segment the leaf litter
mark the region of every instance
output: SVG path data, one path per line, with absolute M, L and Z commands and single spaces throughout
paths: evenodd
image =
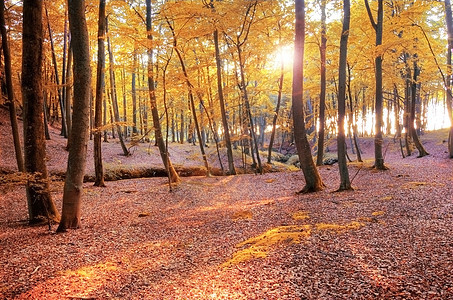
M 276 173 L 222 177 L 195 177 L 184 179 L 182 184 L 170 192 L 164 178 L 135 179 L 110 182 L 107 188 L 94 188 L 91 183 L 84 184 L 82 228 L 62 234 L 55 234 L 56 224 L 49 232 L 46 226 L 28 226 L 25 190 L 20 182 L 2 182 L 0 201 L 0 298 L 7 299 L 304 299 L 453 299 L 453 186 L 451 176 L 453 161 L 446 158 L 443 146 L 429 141 L 426 145 L 432 155 L 419 159 L 412 157 L 401 159 L 396 148 L 387 152 L 386 163 L 391 169 L 382 173 L 365 167 L 361 169 L 354 181 L 355 192 L 331 193 L 339 186 L 338 171 L 335 167 L 320 167 L 320 173 L 328 187 L 320 193 L 303 195 L 294 193 L 303 186 L 303 175 L 299 172 Z M 56 180 L 52 186 L 52 195 L 61 210 L 62 183 Z M 355 173 L 362 166 L 350 165 L 350 174 Z M 58 158 L 60 147 L 49 147 Z

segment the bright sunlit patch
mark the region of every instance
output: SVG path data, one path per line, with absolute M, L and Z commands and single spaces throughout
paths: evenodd
M 277 48 L 277 49 L 272 55 L 274 62 L 274 68 L 276 69 L 280 69 L 283 62 L 284 67 L 287 68 L 293 65 L 294 50 L 293 45 L 283 45 Z
M 309 219 L 309 216 L 307 211 L 298 211 L 294 213 L 293 212 L 292 218 L 295 220 L 302 220 Z

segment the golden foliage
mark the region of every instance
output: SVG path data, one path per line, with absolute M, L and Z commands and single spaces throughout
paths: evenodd
M 358 230 L 366 224 L 358 221 L 352 221 L 344 225 L 331 223 L 318 223 L 313 226 L 311 225 L 296 225 L 280 226 L 271 229 L 255 237 L 246 240 L 236 245 L 236 248 L 243 248 L 233 254 L 233 257 L 221 265 L 223 267 L 228 267 L 257 258 L 262 258 L 266 257 L 268 252 L 274 247 L 283 244 L 289 244 L 300 243 L 303 238 L 308 238 L 311 234 L 313 230 L 320 231 L 332 231 L 340 233 L 350 230 Z M 308 217 L 307 212 L 297 212 L 293 215 L 298 215 L 303 216 L 304 214 Z
M 292 218 L 295 220 L 304 220 L 309 218 L 308 212 L 306 211 L 298 211 L 296 212 L 292 215 Z
M 383 211 L 376 211 L 372 213 L 372 216 L 381 216 L 385 214 L 385 212 Z
M 350 222 L 350 223 L 343 225 L 331 223 L 320 223 L 316 224 L 316 229 L 319 230 L 327 230 L 331 231 L 340 232 L 350 230 L 355 230 L 360 228 L 365 225 L 361 222 L 355 221 Z
M 281 226 L 271 229 L 264 233 L 256 237 L 251 238 L 243 242 L 236 245 L 237 248 L 247 247 L 234 253 L 233 257 L 222 265 L 222 267 L 227 267 L 256 258 L 262 258 L 267 256 L 268 251 L 270 251 L 273 246 L 283 243 L 299 243 L 302 238 L 308 237 L 311 233 L 311 225 L 298 225 L 296 226 Z

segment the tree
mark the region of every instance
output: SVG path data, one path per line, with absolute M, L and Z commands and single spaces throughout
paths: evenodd
M 174 29 L 171 24 L 168 18 L 166 19 L 169 29 L 171 30 L 173 39 L 173 45 L 174 49 L 177 54 L 188 90 L 189 97 L 189 101 L 192 113 L 194 123 L 198 139 L 201 155 L 202 153 L 202 158 L 205 165 L 206 171 L 207 176 L 210 176 L 210 168 L 208 163 L 206 154 L 204 148 L 204 143 L 201 134 L 201 132 L 197 116 L 195 107 L 193 94 L 192 89 L 193 91 L 193 86 L 190 81 L 188 75 L 184 61 L 181 52 L 178 47 L 177 42 L 177 38 Z
M 12 77 L 11 60 L 7 34 L 5 23 L 4 8 L 5 5 L 4 0 L 0 0 L 0 26 L 5 69 L 5 74 L 7 94 L 9 109 L 10 118 L 15 151 L 16 159 L 19 172 L 25 172 L 24 160 L 22 152 L 17 121 L 15 100 L 14 99 Z
M 305 0 L 295 0 L 295 17 L 296 21 L 295 28 L 294 54 L 293 73 L 292 95 L 293 115 L 294 137 L 302 169 L 306 183 L 305 187 L 300 191 L 301 193 L 321 191 L 323 187 L 323 183 L 312 157 L 310 145 L 306 134 L 304 110 L 303 95 L 303 81 L 304 77 L 303 73 L 304 53 L 305 31 Z
M 50 220 L 59 221 L 60 216 L 51 197 L 49 187 L 49 182 L 46 163 L 46 144 L 44 134 L 43 111 L 42 67 L 43 27 L 42 23 L 43 9 L 43 1 L 25 0 L 23 4 L 23 35 L 22 40 L 23 44 L 22 57 L 22 80 L 21 84 L 24 115 L 24 140 L 25 170 L 29 176 L 26 186 L 26 191 L 28 206 L 29 219 L 30 223 L 35 223 L 40 221 L 44 218 Z
M 73 122 L 69 152 L 63 196 L 62 218 L 57 231 L 63 232 L 70 228 L 75 229 L 81 227 L 81 200 L 83 189 L 83 181 L 85 169 L 87 145 L 89 134 L 89 109 L 91 82 L 89 42 L 87 26 L 85 14 L 85 0 L 68 0 L 69 24 L 72 37 L 73 57 L 74 57 L 73 70 L 74 77 Z
M 180 179 L 173 166 L 169 157 L 168 150 L 165 145 L 160 124 L 156 98 L 155 91 L 155 87 L 153 65 L 153 50 L 152 41 L 153 37 L 152 32 L 151 5 L 151 0 L 146 0 L 146 22 L 147 38 L 149 43 L 148 48 L 148 85 L 151 109 L 152 115 L 156 141 L 162 160 L 167 172 L 169 177 L 170 183 L 179 183 Z
M 61 116 L 61 135 L 65 137 L 66 139 L 68 136 L 67 126 L 66 119 L 66 114 L 64 105 L 64 101 L 62 93 L 62 90 L 60 86 L 60 78 L 59 80 L 57 61 L 54 45 L 52 30 L 50 25 L 50 21 L 48 13 L 47 8 L 45 10 L 47 21 L 50 43 L 51 45 L 52 61 L 54 68 L 55 78 L 55 82 L 57 86 L 59 103 L 60 104 Z
M 129 156 L 130 153 L 125 144 L 123 136 L 123 131 L 120 125 L 120 120 L 118 103 L 116 87 L 116 82 L 114 69 L 114 65 L 113 52 L 111 48 L 110 39 L 107 35 L 107 42 L 109 57 L 109 71 L 111 99 L 112 103 L 113 115 L 115 122 L 118 136 L 123 153 L 124 156 Z M 108 36 L 109 33 L 108 28 L 108 18 L 106 18 L 105 23 L 105 32 Z
M 278 86 L 278 90 L 277 101 L 275 111 L 273 116 L 272 125 L 272 129 L 268 150 L 268 156 L 267 163 L 271 163 L 272 148 L 274 143 L 277 121 L 277 120 L 281 104 L 284 78 L 284 67 L 285 69 L 284 61 L 285 60 L 281 59 L 280 72 L 280 76 L 278 81 L 279 85 Z M 281 24 L 279 20 L 278 24 L 279 32 L 279 45 L 281 41 Z M 281 55 L 283 59 L 283 52 Z
M 239 78 L 236 79 L 240 90 L 242 99 L 244 102 L 245 109 L 243 110 L 244 116 L 244 126 L 250 135 L 252 149 L 251 153 L 255 166 L 256 171 L 262 174 L 263 170 L 255 131 L 254 120 L 252 115 L 250 101 L 247 87 L 248 83 L 245 72 L 246 56 L 244 52 L 244 48 L 248 41 L 250 33 L 250 30 L 256 16 L 256 12 L 258 1 L 250 1 L 246 3 L 244 16 L 240 16 L 242 20 L 239 30 L 229 34 L 233 35 L 232 36 L 225 34 L 229 42 L 236 48 L 237 54 L 237 61 L 239 68 Z M 256 163 L 255 160 L 255 153 L 256 155 Z
M 222 74 L 221 67 L 222 69 L 220 54 L 219 43 L 218 30 L 217 27 L 214 31 L 214 37 L 215 50 L 216 64 L 217 86 L 220 107 L 221 111 L 222 123 L 224 130 L 225 146 L 226 144 L 228 161 L 229 170 L 228 174 L 232 175 L 236 175 L 236 170 L 235 170 L 233 154 L 229 128 L 227 114 L 225 106 L 225 101 L 223 92 L 222 81 Z
M 382 54 L 378 54 L 375 58 L 375 116 L 376 120 L 375 129 L 375 162 L 374 167 L 379 170 L 386 170 L 387 168 L 384 164 L 384 159 L 382 151 L 383 145 L 382 124 L 383 126 L 383 112 L 382 71 Z M 376 35 L 376 40 L 375 44 L 377 48 L 382 44 L 383 34 L 383 0 L 378 0 L 377 22 L 375 22 L 369 5 L 368 0 L 364 0 L 365 2 L 366 8 L 371 24 L 375 31 Z
M 414 65 L 413 76 L 411 84 L 411 92 L 410 90 L 411 98 L 410 110 L 409 123 L 409 131 L 412 138 L 416 147 L 419 152 L 419 158 L 430 154 L 425 150 L 425 149 L 418 137 L 417 132 L 415 128 L 415 115 L 416 109 L 417 87 L 417 80 L 420 71 L 415 60 L 413 64 Z
M 339 74 L 338 95 L 338 133 L 337 140 L 338 162 L 340 177 L 340 184 L 339 191 L 348 190 L 352 189 L 349 177 L 346 158 L 346 146 L 344 122 L 346 110 L 346 98 L 346 77 L 347 51 L 350 21 L 350 0 L 343 0 L 344 9 L 343 23 L 343 27 L 340 42 Z
M 97 67 L 96 84 L 95 107 L 95 121 L 94 128 L 95 126 L 94 137 L 94 153 L 95 175 L 95 181 L 94 185 L 102 187 L 105 186 L 104 179 L 104 173 L 102 157 L 102 145 L 101 141 L 102 133 L 101 129 L 102 125 L 102 116 L 103 94 L 105 86 L 105 19 L 105 0 L 100 0 L 99 5 L 98 34 L 98 58 Z
M 327 46 L 326 23 L 326 0 L 321 0 L 321 43 L 319 48 L 320 54 L 320 87 L 319 122 L 318 139 L 317 156 L 317 160 L 316 165 L 320 167 L 323 163 L 324 151 L 325 128 L 326 90 L 326 50 Z
M 453 22 L 451 2 L 450 0 L 445 0 L 445 17 L 447 26 L 448 38 L 447 63 L 448 70 L 447 75 L 446 81 L 447 95 L 447 104 L 448 112 L 451 124 L 449 133 L 448 144 L 449 157 L 453 159 L 453 101 L 451 85 L 452 85 L 452 60 L 453 38 Z

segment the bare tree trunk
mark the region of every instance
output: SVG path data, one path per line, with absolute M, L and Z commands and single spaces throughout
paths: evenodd
M 448 113 L 451 125 L 450 127 L 448 141 L 448 148 L 449 158 L 453 158 L 453 105 L 452 88 L 451 90 L 452 82 L 452 59 L 453 37 L 453 21 L 451 4 L 451 0 L 445 0 L 446 22 L 447 26 L 448 38 L 448 42 L 447 65 L 448 69 L 446 81 L 447 91 L 447 105 Z
M 257 141 L 254 125 L 251 109 L 250 102 L 249 102 L 245 78 L 244 64 L 242 58 L 242 51 L 239 42 L 237 46 L 240 70 L 242 96 L 244 101 L 245 107 L 245 113 L 248 118 L 249 122 L 249 128 L 252 141 L 252 148 L 254 148 L 258 165 L 257 166 L 257 171 L 261 174 L 263 174 L 263 170 L 261 160 L 259 153 L 259 147 Z M 252 157 L 253 159 L 253 154 Z
M 375 127 L 375 162 L 374 167 L 379 170 L 386 170 L 387 168 L 384 164 L 384 159 L 382 151 L 383 145 L 382 127 L 383 121 L 383 111 L 382 107 L 383 103 L 382 84 L 382 56 L 378 55 L 375 59 L 375 74 L 376 80 L 375 109 L 376 120 Z M 375 45 L 379 47 L 382 43 L 383 33 L 383 0 L 378 0 L 378 5 L 377 22 L 374 21 L 371 10 L 369 6 L 368 0 L 365 0 L 366 8 L 372 25 L 375 30 L 376 34 L 376 41 Z
M 422 157 L 428 155 L 430 154 L 425 150 L 425 149 L 420 141 L 418 137 L 417 132 L 414 126 L 415 120 L 415 110 L 417 94 L 417 79 L 419 71 L 416 61 L 414 61 L 414 66 L 413 79 L 411 83 L 411 108 L 409 120 L 409 131 L 413 141 L 419 153 L 418 157 Z
M 24 159 L 22 152 L 18 126 L 17 119 L 16 110 L 12 80 L 11 59 L 6 28 L 4 12 L 4 0 L 0 0 L 0 26 L 2 41 L 2 45 L 4 57 L 5 73 L 6 85 L 10 119 L 16 159 L 17 164 L 19 172 L 25 172 Z
M 309 192 L 315 192 L 323 189 L 323 183 L 312 157 L 311 150 L 306 134 L 304 110 L 303 106 L 303 66 L 304 52 L 305 30 L 305 4 L 304 0 L 295 0 L 295 11 L 296 17 L 294 54 L 292 94 L 293 116 L 294 135 L 297 149 L 299 155 L 300 161 L 306 184 L 300 192 L 304 193 Z
M 43 8 L 43 1 L 24 0 L 23 4 L 22 67 L 22 73 L 21 84 L 24 115 L 24 137 L 25 171 L 31 176 L 26 185 L 26 190 L 30 223 L 40 222 L 43 219 L 59 221 L 60 216 L 52 199 L 49 188 L 49 182 L 46 164 L 46 144 L 44 136 L 43 111 L 42 74 L 43 44 L 43 28 L 42 24 Z
M 131 121 L 133 122 L 132 135 L 136 135 L 138 134 L 137 125 L 137 104 L 136 85 L 136 81 L 137 61 L 137 54 L 135 49 L 134 48 L 133 59 L 133 67 L 131 83 L 131 89 L 132 103 L 133 109 L 132 116 L 133 120 Z
M 219 44 L 218 31 L 217 28 L 214 32 L 215 55 L 216 57 L 217 85 L 219 101 L 220 109 L 221 109 L 222 123 L 224 129 L 224 133 L 225 143 L 227 150 L 228 163 L 229 169 L 229 175 L 235 175 L 236 173 L 233 155 L 230 135 L 227 115 L 223 91 L 222 80 L 222 69 L 220 55 Z
M 320 167 L 323 163 L 324 151 L 325 129 L 325 115 L 326 87 L 326 49 L 327 45 L 326 24 L 326 0 L 321 0 L 321 28 L 322 26 L 321 34 L 320 57 L 320 62 L 321 66 L 320 73 L 320 95 L 319 118 L 318 142 L 317 153 L 317 158 L 316 165 Z
M 349 121 L 352 128 L 352 132 L 353 144 L 351 147 L 356 150 L 357 160 L 359 162 L 363 162 L 361 155 L 361 153 L 358 140 L 357 127 L 356 123 L 354 121 L 354 108 L 352 99 L 353 99 L 352 95 L 351 86 L 351 74 L 349 66 L 348 67 L 348 84 L 347 86 L 348 90 L 349 104 L 350 108 L 349 115 Z M 358 97 L 356 93 L 356 98 Z M 354 149 L 352 152 L 354 153 Z M 356 102 L 357 104 L 357 99 Z
M 98 32 L 98 60 L 97 64 L 96 87 L 95 110 L 95 116 L 94 147 L 95 180 L 94 186 L 105 187 L 104 178 L 104 172 L 102 156 L 102 148 L 101 137 L 102 133 L 101 129 L 102 125 L 102 110 L 103 94 L 105 87 L 105 76 L 104 72 L 105 68 L 105 12 L 106 0 L 100 0 L 99 7 Z
M 118 104 L 116 88 L 116 83 L 114 69 L 114 62 L 113 53 L 111 48 L 110 39 L 108 35 L 108 19 L 106 16 L 105 25 L 105 32 L 107 35 L 107 42 L 109 57 L 109 67 L 111 95 L 111 99 L 113 108 L 113 114 L 116 126 L 118 136 L 120 143 L 124 156 L 129 156 L 130 153 L 125 144 L 121 127 L 119 123 L 120 123 L 119 111 Z
M 43 110 L 44 123 L 45 139 L 47 140 L 51 140 L 48 125 L 48 116 L 47 99 L 47 94 L 45 91 L 43 94 L 44 99 L 43 102 L 43 106 L 44 112 Z
M 173 39 L 173 45 L 179 59 L 188 89 L 189 95 L 189 99 L 190 105 L 192 112 L 195 128 L 197 135 L 200 149 L 205 166 L 207 174 L 205 175 L 210 176 L 210 168 L 208 163 L 206 154 L 204 148 L 203 141 L 199 124 L 198 119 L 196 114 L 196 110 L 194 102 L 193 91 L 193 86 L 190 82 L 184 61 L 180 52 L 177 46 L 177 42 L 175 33 L 173 28 L 171 25 L 169 20 L 167 18 L 167 23 L 172 33 Z
M 67 12 L 65 11 L 64 33 L 63 50 L 62 73 L 62 89 L 61 87 L 62 94 L 62 98 L 64 102 L 66 126 L 68 139 L 67 140 L 67 149 L 69 149 L 69 145 L 72 125 L 71 104 L 71 94 L 69 85 L 67 83 L 69 82 L 69 78 L 72 66 L 72 51 L 69 38 L 69 48 L 68 45 L 68 41 L 67 18 Z
M 83 189 L 83 179 L 85 170 L 89 123 L 89 105 L 91 86 L 89 40 L 87 26 L 85 16 L 85 0 L 68 0 L 70 30 L 72 35 L 72 39 L 74 62 L 73 70 L 74 76 L 74 94 L 73 103 L 74 107 L 73 120 L 73 128 L 69 152 L 67 169 L 63 195 L 62 219 L 57 230 L 59 232 L 63 232 L 70 228 L 79 228 L 81 225 L 81 201 Z
M 147 38 L 149 42 L 148 47 L 148 84 L 150 100 L 151 109 L 156 140 L 163 163 L 169 175 L 170 183 L 179 183 L 180 179 L 173 166 L 169 157 L 168 150 L 165 146 L 165 143 L 162 134 L 157 107 L 157 103 L 155 93 L 154 79 L 153 72 L 153 59 L 152 38 L 153 40 L 152 31 L 151 8 L 151 0 L 146 0 L 146 20 Z
M 68 137 L 71 135 L 72 127 L 72 119 L 71 98 L 71 88 L 72 88 L 68 83 L 70 82 L 72 65 L 72 53 L 71 44 L 69 48 L 67 67 L 67 70 L 65 79 L 66 84 L 64 96 L 65 96 L 65 106 L 66 120 Z M 67 149 L 69 149 L 70 145 L 70 138 L 67 139 Z
M 412 154 L 411 140 L 410 133 L 410 129 L 409 125 L 410 119 L 411 103 L 410 99 L 411 91 L 410 87 L 411 85 L 411 77 L 410 70 L 407 66 L 407 69 L 405 81 L 405 96 L 404 117 L 405 139 L 405 146 L 407 154 L 407 156 L 411 156 Z
M 284 61 L 283 59 L 281 60 L 280 73 L 277 101 L 275 111 L 273 116 L 272 125 L 272 130 L 270 140 L 269 142 L 268 153 L 267 163 L 271 164 L 271 161 L 272 149 L 275 137 L 276 127 L 279 112 L 281 103 L 284 78 Z M 281 41 L 281 35 L 280 33 L 279 40 L 279 44 Z M 279 26 L 281 30 L 280 22 Z
M 181 108 L 181 112 L 180 116 L 181 120 L 180 129 L 180 144 L 184 144 L 185 134 L 184 127 L 185 129 L 184 116 L 184 112 Z
M 344 122 L 346 111 L 345 99 L 346 97 L 346 82 L 347 48 L 349 32 L 350 16 L 350 4 L 349 0 L 343 0 L 343 11 L 344 9 L 343 26 L 340 42 L 339 72 L 338 102 L 338 134 L 337 138 L 338 162 L 340 177 L 340 186 L 338 191 L 348 190 L 352 190 L 352 189 L 349 177 L 349 172 L 347 167 L 346 154 L 346 146 Z
M 57 87 L 59 101 L 61 113 L 61 119 L 62 117 L 61 126 L 62 126 L 61 131 L 61 135 L 65 137 L 66 138 L 68 138 L 68 136 L 65 111 L 64 106 L 64 98 L 63 100 L 58 73 L 58 69 L 56 56 L 55 52 L 53 39 L 52 35 L 52 31 L 50 25 L 50 21 L 48 15 L 47 9 L 45 9 L 49 34 L 50 43 L 51 43 L 52 60 L 54 68 L 55 76 L 55 80 Z
M 123 115 L 124 129 L 123 127 L 124 133 L 124 139 L 127 140 L 128 134 L 127 115 L 127 105 L 126 90 L 125 71 L 124 65 L 123 64 L 122 75 L 122 87 L 123 105 Z
M 107 124 L 107 101 L 106 97 L 103 97 L 102 101 L 103 103 L 103 125 L 106 126 Z M 103 131 L 103 140 L 104 142 L 108 142 L 107 131 L 106 127 Z M 105 90 L 105 88 L 103 91 L 103 95 Z M 105 86 L 105 83 L 104 84 Z

